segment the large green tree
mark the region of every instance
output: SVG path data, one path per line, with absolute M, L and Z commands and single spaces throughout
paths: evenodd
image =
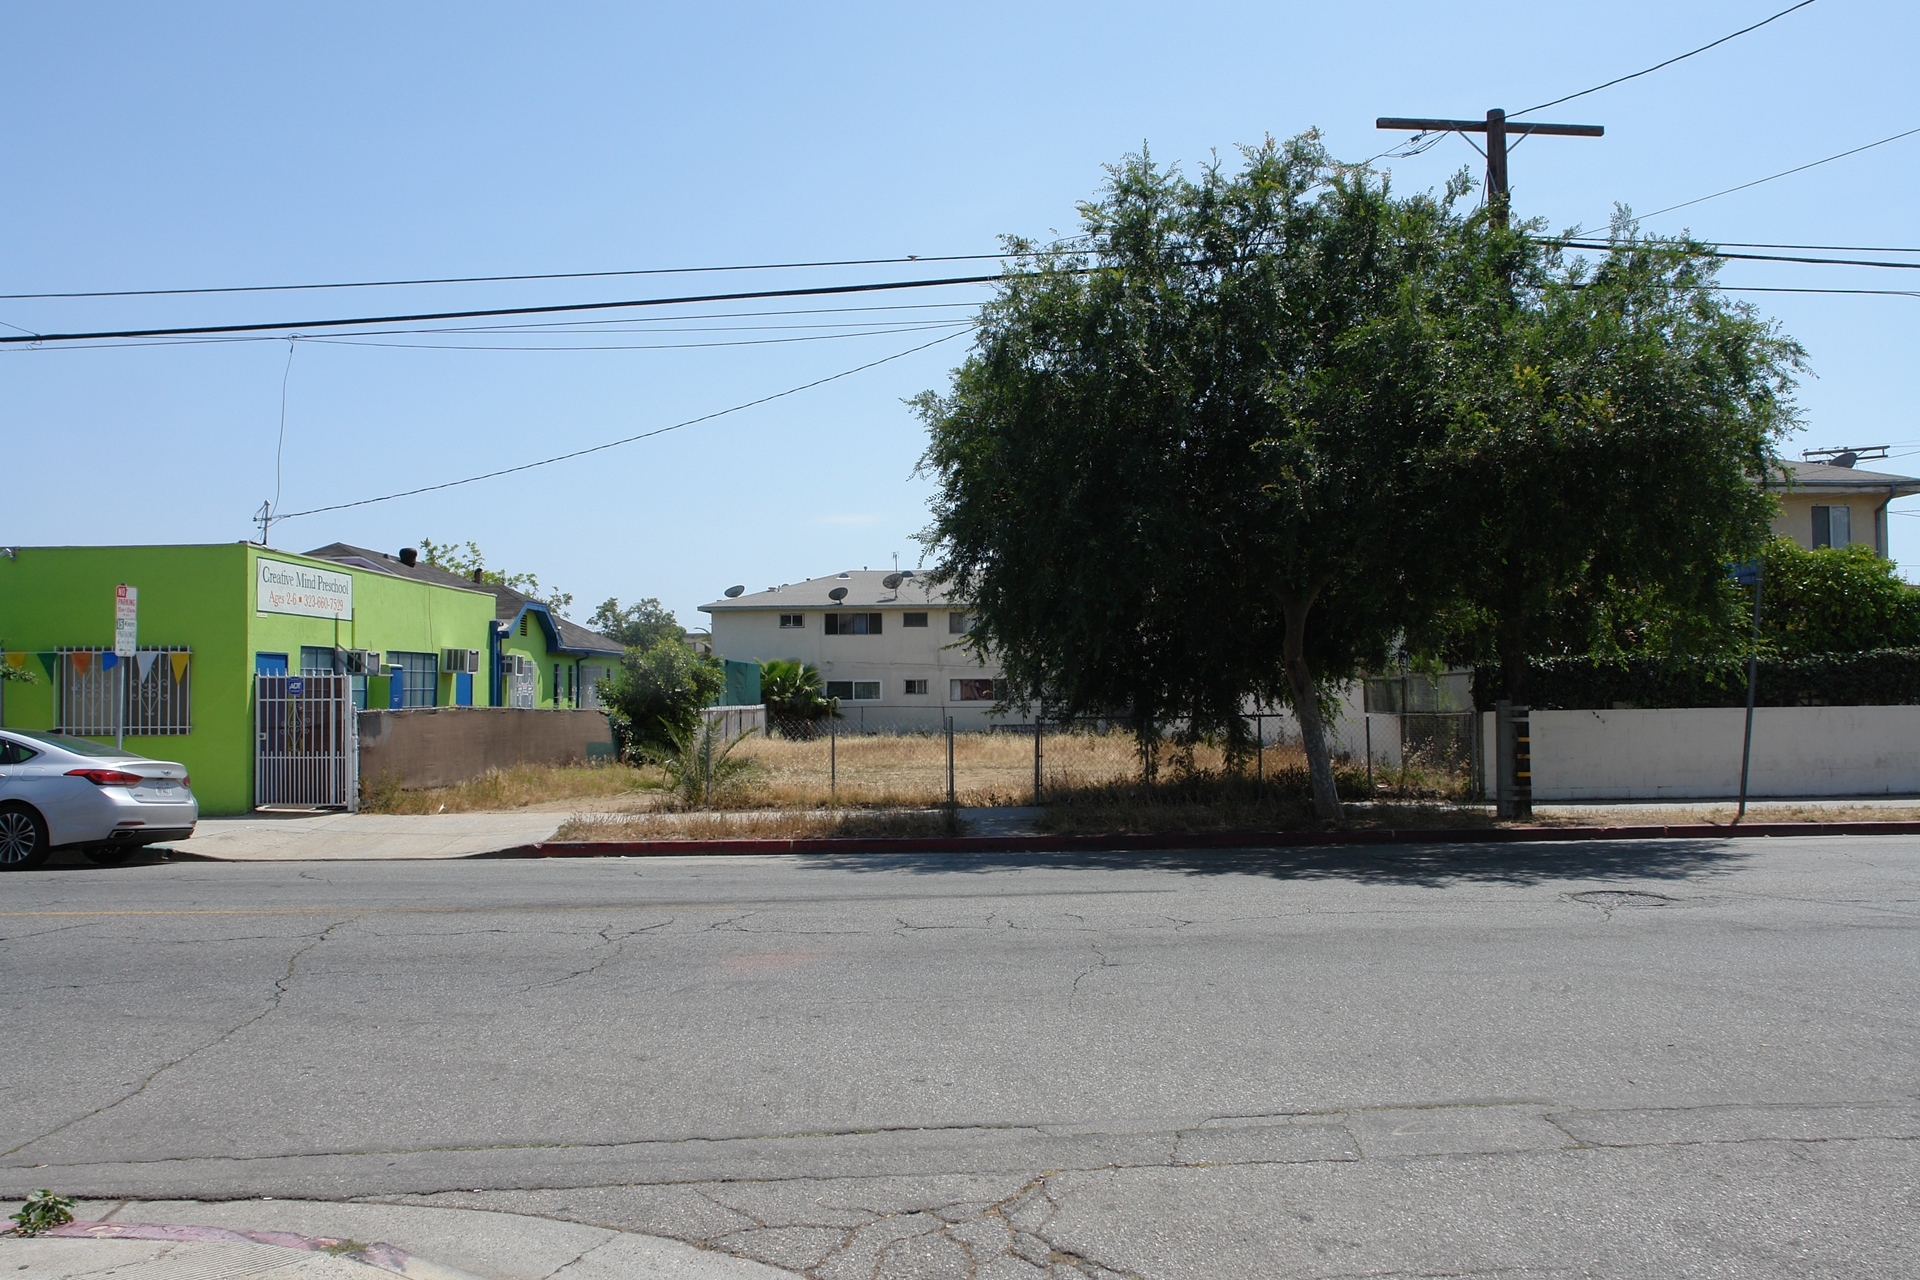
M 1640 239 L 1621 221 L 1610 249 L 1592 265 L 1564 254 L 1533 227 L 1512 231 L 1482 226 L 1448 262 L 1454 305 L 1443 312 L 1451 358 L 1445 383 L 1455 425 L 1449 448 L 1453 521 L 1470 536 L 1453 574 L 1459 585 L 1457 608 L 1437 618 L 1452 626 L 1455 657 L 1499 663 L 1506 697 L 1524 704 L 1528 661 L 1539 656 L 1639 650 L 1706 652 L 1738 629 L 1738 594 L 1726 588 L 1727 565 L 1754 556 L 1765 541 L 1774 502 L 1761 486 L 1775 466 L 1775 448 L 1795 420 L 1791 394 L 1803 352 L 1746 304 L 1729 302 L 1714 287 L 1715 261 L 1690 242 Z
M 1126 713 L 1145 743 L 1169 725 L 1237 731 L 1247 697 L 1280 694 L 1292 703 L 1302 727 L 1318 812 L 1339 816 L 1320 703 L 1330 686 L 1374 662 L 1438 597 L 1449 526 L 1437 520 L 1447 422 L 1432 384 L 1441 371 L 1432 290 L 1436 269 L 1465 225 L 1447 196 L 1398 199 L 1370 172 L 1333 164 L 1313 135 L 1245 150 L 1237 172 L 1215 162 L 1192 181 L 1139 155 L 1113 168 L 1101 197 L 1082 206 L 1083 236 L 1075 247 L 1050 251 L 1014 240 L 1025 266 L 1010 271 L 983 312 L 977 344 L 945 395 L 926 393 L 915 402 L 931 434 L 924 465 L 940 482 L 927 539 L 938 555 L 935 574 L 978 610 L 971 642 L 1001 662 L 1014 698 L 1063 713 Z

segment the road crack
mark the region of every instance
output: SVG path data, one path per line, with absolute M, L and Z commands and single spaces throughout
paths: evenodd
M 84 1121 L 100 1116 L 141 1095 L 160 1077 L 204 1052 L 214 1049 L 277 1011 L 285 997 L 301 959 L 311 950 L 327 940 L 334 930 L 353 921 L 351 916 L 329 925 L 290 955 L 284 973 L 274 982 L 272 992 L 265 1008 L 182 1055 L 164 1063 L 142 1078 L 135 1087 L 115 1100 L 66 1121 L 1 1153 L 0 1158 L 11 1157 Z

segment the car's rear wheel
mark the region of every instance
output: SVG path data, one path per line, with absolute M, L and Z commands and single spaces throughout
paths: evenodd
M 34 868 L 45 862 L 51 853 L 46 826 L 38 813 L 23 804 L 0 805 L 0 870 L 22 870 Z

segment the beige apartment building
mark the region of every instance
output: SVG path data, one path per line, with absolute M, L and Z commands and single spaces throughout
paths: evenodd
M 713 655 L 736 661 L 799 660 L 819 667 L 829 696 L 838 698 L 848 729 L 937 731 L 952 716 L 957 731 L 1028 722 L 1024 715 L 996 715 L 992 710 L 1000 694 L 998 666 L 982 663 L 964 646 L 972 619 L 965 607 L 914 574 L 862 569 L 727 597 L 699 607 L 710 616 Z

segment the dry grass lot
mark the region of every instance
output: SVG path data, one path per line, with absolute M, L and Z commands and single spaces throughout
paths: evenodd
M 734 750 L 755 767 L 709 810 L 683 813 L 661 770 L 623 765 L 523 766 L 492 772 L 454 787 L 409 791 L 370 786 L 362 801 L 366 813 L 424 814 L 539 809 L 571 815 L 557 838 L 587 840 L 931 836 L 954 831 L 946 813 L 946 739 L 940 735 L 868 735 L 810 742 L 750 738 Z M 1049 734 L 1041 741 L 1045 832 L 1090 834 L 1317 828 L 1298 749 L 1268 747 L 1254 770 L 1227 776 L 1219 747 L 1199 746 L 1188 761 L 1164 752 L 1156 785 L 1142 788 L 1135 744 L 1126 734 Z M 957 734 L 954 740 L 955 796 L 962 807 L 1031 804 L 1035 745 L 1027 734 Z M 1445 803 L 1442 796 L 1460 790 L 1460 779 L 1418 776 L 1395 779 L 1381 773 L 1373 800 L 1350 805 L 1344 826 L 1353 828 L 1485 826 L 1496 822 L 1487 806 Z M 1543 806 L 1533 823 L 1560 826 L 1730 824 L 1735 810 L 1731 804 L 1706 807 L 1635 805 Z M 1882 821 L 1920 819 L 1920 807 L 1840 801 L 1758 803 L 1749 807 L 1747 822 Z M 1365 768 L 1346 764 L 1337 770 L 1343 797 L 1365 799 Z

